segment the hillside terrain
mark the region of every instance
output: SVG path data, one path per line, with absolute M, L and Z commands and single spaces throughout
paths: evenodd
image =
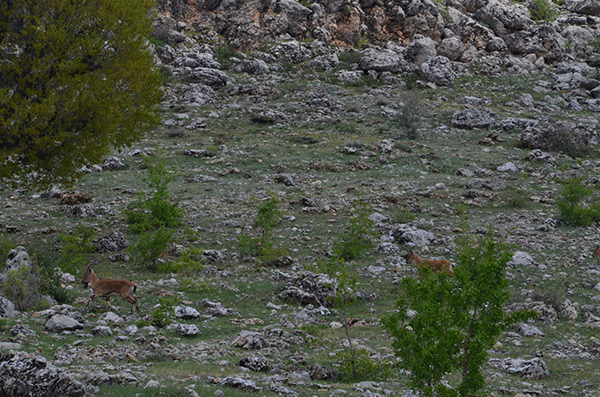
M 600 221 L 592 213 L 600 204 L 600 4 L 594 0 L 535 1 L 473 0 L 326 0 L 296 2 L 292 0 L 160 0 L 151 45 L 165 80 L 161 123 L 130 148 L 86 168 L 87 175 L 72 188 L 57 187 L 43 192 L 0 188 L 0 261 L 7 264 L 0 278 L 0 361 L 1 395 L 240 396 L 244 395 L 329 396 L 413 396 L 407 373 L 393 367 L 398 359 L 380 319 L 394 310 L 403 277 L 417 277 L 417 268 L 404 257 L 411 248 L 425 258 L 446 258 L 456 264 L 460 237 L 474 238 L 492 234 L 497 241 L 509 244 L 514 255 L 506 270 L 511 295 L 506 310 L 535 310 L 540 316 L 502 332 L 484 367 L 488 395 L 533 396 L 565 395 L 600 396 L 600 259 L 592 256 L 600 241 Z M 357 277 L 356 301 L 345 310 L 332 302 L 339 280 L 324 271 L 336 248 L 359 221 L 370 244 L 344 263 L 348 272 Z M 99 298 L 85 309 L 91 290 L 80 283 L 88 263 L 99 277 L 135 281 L 141 312 L 130 315 L 131 305 L 116 296 L 109 307 Z M 591 214 L 580 227 L 559 208 L 570 180 L 590 193 L 573 202 Z M 344 364 L 351 344 L 366 357 L 355 379 Z M 348 321 L 350 338 L 342 324 Z

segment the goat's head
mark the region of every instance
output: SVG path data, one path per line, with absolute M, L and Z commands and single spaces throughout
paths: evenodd
M 419 258 L 417 254 L 414 252 L 412 248 L 410 248 L 404 258 L 407 262 L 410 262 L 417 263 Z
M 93 273 L 92 268 L 93 264 L 91 262 L 87 267 L 83 277 L 82 281 L 84 288 L 87 288 L 89 283 L 91 283 L 91 278 Z

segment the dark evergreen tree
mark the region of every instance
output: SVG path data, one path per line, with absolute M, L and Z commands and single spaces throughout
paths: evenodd
M 143 130 L 157 121 L 157 106 L 161 97 L 161 76 L 154 64 L 147 38 L 152 24 L 151 15 L 156 0 L 1 0 L 0 5 L 0 179 L 14 186 L 47 186 L 54 183 L 70 184 L 80 176 L 78 171 L 83 165 L 97 163 L 113 148 L 123 147 L 139 139 Z

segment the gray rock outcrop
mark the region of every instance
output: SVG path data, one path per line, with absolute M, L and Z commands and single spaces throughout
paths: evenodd
M 6 354 L 0 353 L 0 395 L 5 396 L 50 396 L 73 397 L 80 397 L 88 395 L 85 386 L 71 375 L 61 369 L 57 368 L 51 364 L 44 358 L 22 352 L 11 352 Z

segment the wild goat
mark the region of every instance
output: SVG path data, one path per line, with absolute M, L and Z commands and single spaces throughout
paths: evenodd
M 597 259 L 600 264 L 600 245 L 597 245 L 594 250 L 593 253 L 593 257 L 597 258 Z
M 451 262 L 445 259 L 436 260 L 434 259 L 423 259 L 416 254 L 411 248 L 405 258 L 407 262 L 411 262 L 420 268 L 423 267 L 427 267 L 431 269 L 435 273 L 442 271 L 450 275 L 454 275 Z
M 139 298 L 133 295 L 137 288 L 136 284 L 128 280 L 112 279 L 101 279 L 93 272 L 92 268 L 93 264 L 89 264 L 83 277 L 82 282 L 85 289 L 90 284 L 92 288 L 93 292 L 85 308 L 87 309 L 93 299 L 100 297 L 105 298 L 109 307 L 114 310 L 114 309 L 110 304 L 110 297 L 120 295 L 125 300 L 132 304 L 131 313 L 133 314 L 135 307 L 140 313 L 139 304 Z

